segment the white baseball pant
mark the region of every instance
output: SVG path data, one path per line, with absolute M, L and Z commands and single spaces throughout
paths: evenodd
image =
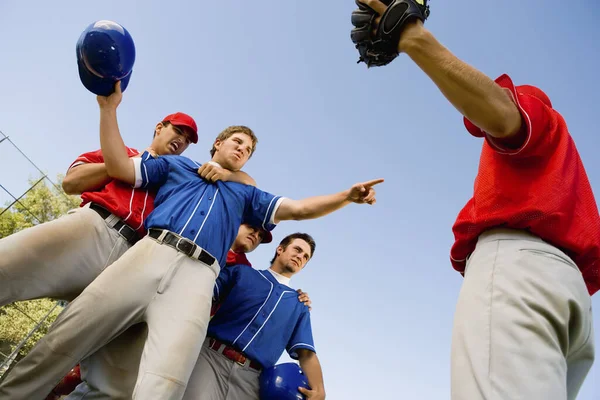
M 71 300 L 80 294 L 105 268 L 116 260 L 131 246 L 112 226 L 119 221 L 116 216 L 105 220 L 97 213 L 86 206 L 68 212 L 68 214 L 55 220 L 25 229 L 7 237 L 0 239 L 0 306 L 17 301 L 48 297 L 58 299 Z
M 523 231 L 503 229 L 496 229 L 484 233 L 480 236 L 475 250 L 468 260 L 463 285 L 459 295 L 454 322 L 451 359 L 451 388 L 453 400 L 520 400 L 563 400 L 575 398 L 594 360 L 594 351 L 591 300 L 578 267 L 566 254 L 537 237 Z
M 208 326 L 213 288 L 220 268 L 216 261 L 210 266 L 189 257 L 166 245 L 161 244 L 150 237 L 145 237 L 111 265 L 72 302 L 58 318 L 50 331 L 14 369 L 0 386 L 0 398 L 36 400 L 44 398 L 52 388 L 77 362 L 93 353 L 133 325 L 145 321 L 148 326 L 148 335 L 144 348 L 133 399 L 145 399 L 178 400 L 182 398 L 189 378 L 198 357 Z

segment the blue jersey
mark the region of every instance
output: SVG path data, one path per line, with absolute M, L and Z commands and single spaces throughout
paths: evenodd
M 242 221 L 254 226 L 260 226 L 269 231 L 275 227 L 273 221 L 276 210 L 282 198 L 262 191 L 252 186 L 231 182 L 221 182 L 211 183 L 201 178 L 197 172 L 199 164 L 185 157 L 169 155 L 153 158 L 148 152 L 144 152 L 141 158 L 134 159 L 136 187 L 157 187 L 158 191 L 154 201 L 154 209 L 145 222 L 146 229 L 155 228 L 168 230 L 193 241 L 216 258 L 221 266 L 225 265 L 226 255 L 234 240 Z
M 299 301 L 297 292 L 288 286 L 279 283 L 268 270 L 259 271 L 244 265 L 222 268 L 215 286 L 215 299 L 220 302 L 220 307 L 210 322 L 207 335 L 220 341 L 231 345 L 251 359 L 261 364 L 264 369 L 274 365 L 285 349 L 294 360 L 298 358 L 297 353 L 298 349 L 307 349 L 315 352 L 308 307 Z

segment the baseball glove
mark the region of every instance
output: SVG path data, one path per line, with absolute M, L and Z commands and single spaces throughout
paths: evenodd
M 378 13 L 370 7 L 360 2 L 355 0 L 359 8 L 353 11 L 351 20 L 354 27 L 351 32 L 351 39 L 359 52 L 360 58 L 358 63 L 365 62 L 368 67 L 387 65 L 398 56 L 398 43 L 403 29 L 407 23 L 415 19 L 419 19 L 424 22 L 429 15 L 429 9 L 428 0 L 379 0 L 387 6 L 375 31 L 375 23 Z

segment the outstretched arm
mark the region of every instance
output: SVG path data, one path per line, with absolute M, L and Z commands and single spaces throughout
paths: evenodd
M 459 59 L 436 40 L 434 36 L 419 21 L 408 26 L 403 33 L 399 45 L 399 50 L 405 52 L 432 80 L 453 106 L 465 117 L 491 136 L 500 139 L 506 139 L 520 133 L 523 122 L 522 117 L 515 103 L 510 94 L 481 72 Z
M 300 349 L 298 352 L 298 359 L 301 367 L 308 380 L 311 390 L 301 388 L 297 389 L 309 399 L 325 399 L 325 391 L 321 365 L 315 352 L 305 349 Z
M 288 220 L 300 220 L 313 219 L 321 217 L 338 210 L 351 203 L 356 203 L 361 204 L 365 203 L 373 205 L 376 202 L 374 186 L 385 181 L 382 179 L 376 179 L 370 181 L 353 185 L 350 189 L 334 194 L 313 197 L 300 200 L 283 199 L 276 212 L 274 218 L 276 225 L 279 221 Z
M 494 138 L 507 139 L 515 136 L 522 131 L 523 121 L 520 112 L 508 93 L 500 87 L 491 79 L 481 72 L 459 59 L 441 44 L 437 40 L 423 25 L 419 19 L 407 24 L 400 36 L 398 51 L 406 53 L 429 77 L 438 87 L 443 94 L 458 111 L 482 130 Z M 358 0 L 381 15 L 385 12 L 387 6 L 378 0 Z
M 122 95 L 120 81 L 115 86 L 115 90 L 109 97 L 97 96 L 97 100 L 100 108 L 100 141 L 107 172 L 110 177 L 114 178 L 133 185 L 136 181 L 135 176 L 134 163 L 129 157 L 124 143 L 119 130 L 117 119 L 117 108 L 122 99 Z

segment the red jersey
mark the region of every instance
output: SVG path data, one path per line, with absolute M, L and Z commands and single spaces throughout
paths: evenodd
M 153 209 L 153 201 L 155 196 L 155 192 L 140 188 L 136 189 L 130 185 L 117 180 L 110 180 L 105 186 L 94 191 L 88 191 L 81 194 L 82 201 L 81 207 L 90 202 L 97 203 L 108 210 L 112 213 L 120 218 L 132 228 L 136 230 L 141 236 L 145 235 L 144 222 L 148 215 Z M 101 150 L 91 152 L 82 154 L 71 164 L 70 168 L 79 165 L 89 163 L 103 163 L 104 159 Z M 137 156 L 140 152 L 131 148 L 127 148 L 129 157 Z
M 466 119 L 465 125 L 470 133 L 476 136 L 485 136 L 473 196 L 459 214 L 453 228 L 455 242 L 451 250 L 451 261 L 456 271 L 464 272 L 466 259 L 475 248 L 479 235 L 486 230 L 497 227 L 520 229 L 526 230 L 565 252 L 578 265 L 591 295 L 600 289 L 600 219 L 596 202 L 582 162 L 562 116 L 537 97 L 520 91 L 506 74 L 495 80 L 498 85 L 510 91 L 523 117 L 527 131 L 525 143 L 518 149 L 507 149 Z

